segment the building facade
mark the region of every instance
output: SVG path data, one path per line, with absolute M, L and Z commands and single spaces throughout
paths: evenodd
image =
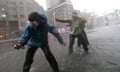
M 58 2 L 56 4 L 54 4 L 55 6 L 51 7 L 48 8 L 48 10 L 47 10 L 48 21 L 49 21 L 49 23 L 51 23 L 54 24 L 56 27 L 58 27 L 59 29 L 66 29 L 66 25 L 64 23 L 57 22 L 55 21 L 55 16 L 56 18 L 60 18 L 60 19 L 71 19 L 71 14 L 73 10 L 73 6 L 70 0 L 57 0 Z M 57 4 L 58 2 L 60 2 L 59 4 Z M 48 4 L 50 4 L 49 2 Z M 50 0 L 51 1 L 51 0 Z M 60 1 L 61 1 L 61 2 Z M 51 4 L 52 4 L 52 3 Z
M 0 0 L 0 34 L 1 38 L 3 36 L 8 36 L 6 35 L 10 34 L 15 31 L 19 30 L 23 30 L 25 26 L 27 23 L 27 17 L 29 13 L 33 11 L 44 12 L 43 8 L 40 6 L 39 6 L 37 2 L 34 1 L 36 0 L 23 0 L 25 1 L 21 0 Z
M 69 2 L 71 0 L 46 0 L 47 4 L 47 8 L 49 9 L 54 7 L 58 5 L 67 1 Z

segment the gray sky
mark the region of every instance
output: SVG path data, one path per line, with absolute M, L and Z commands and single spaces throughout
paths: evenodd
M 85 11 L 90 12 L 95 12 L 95 14 L 102 15 L 105 13 L 103 12 L 108 13 L 114 11 L 116 9 L 120 9 L 120 0 L 71 0 L 73 4 L 75 10 L 76 9 L 77 9 L 81 11 L 87 10 Z M 46 4 L 45 0 L 36 0 L 39 4 L 43 6 L 46 11 Z

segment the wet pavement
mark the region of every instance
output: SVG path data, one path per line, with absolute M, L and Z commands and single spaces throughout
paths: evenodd
M 112 27 L 109 27 L 101 28 L 91 31 L 88 32 L 88 36 L 90 41 L 89 50 L 89 52 L 85 54 L 82 47 L 78 48 L 76 43 L 74 47 L 74 52 L 73 54 L 69 56 L 68 53 L 68 38 L 69 38 L 68 34 L 63 34 L 65 40 L 67 44 L 67 47 L 62 47 L 53 36 L 50 40 L 50 46 L 51 50 L 56 58 L 58 62 L 61 72 L 120 72 L 120 26 L 116 26 Z M 26 49 L 28 48 L 20 50 L 14 50 L 11 43 L 7 42 L 9 43 L 0 44 L 0 72 L 22 72 L 22 68 L 24 60 Z M 36 54 L 34 58 L 34 62 L 31 69 L 31 72 L 52 72 L 52 70 L 49 65 L 44 56 L 41 50 L 39 49 Z

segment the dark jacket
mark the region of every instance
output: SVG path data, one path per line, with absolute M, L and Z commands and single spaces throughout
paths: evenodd
M 32 24 L 30 23 L 27 25 L 21 38 L 18 42 L 23 45 L 27 44 L 28 40 L 29 41 L 28 45 L 30 46 L 37 47 L 41 47 L 48 44 L 48 32 L 52 33 L 58 40 L 60 43 L 63 43 L 63 40 L 61 36 L 57 30 L 53 25 L 47 23 L 47 19 L 45 15 L 44 14 L 40 14 L 40 15 L 42 18 L 42 20 L 45 25 L 44 26 L 46 27 L 41 27 L 36 30 L 34 28 Z

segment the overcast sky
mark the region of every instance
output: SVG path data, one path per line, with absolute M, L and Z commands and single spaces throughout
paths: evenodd
M 77 10 L 84 11 L 85 10 L 89 12 L 94 12 L 99 15 L 102 15 L 105 11 L 106 13 L 114 11 L 116 9 L 120 9 L 120 0 L 71 0 L 73 4 L 74 8 L 75 9 L 79 9 Z M 46 4 L 45 0 L 36 0 L 39 4 L 43 6 L 46 11 Z

